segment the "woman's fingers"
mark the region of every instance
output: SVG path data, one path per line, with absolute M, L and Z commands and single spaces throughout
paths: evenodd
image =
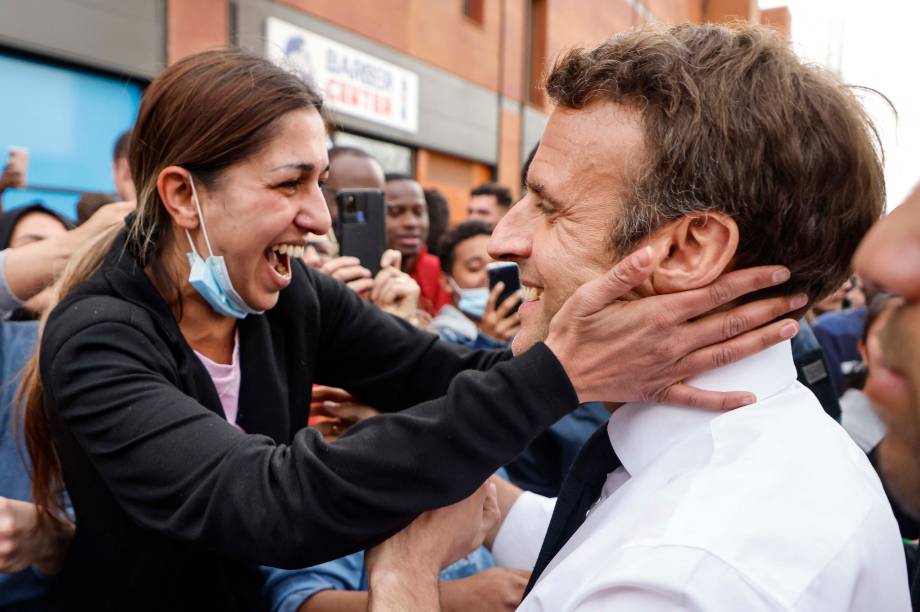
M 686 407 L 692 407 L 710 410 L 727 410 L 755 403 L 758 399 L 752 394 L 744 391 L 730 392 L 719 392 L 703 390 L 683 383 L 677 383 L 665 389 L 655 401 L 667 404 Z
M 784 319 L 748 332 L 719 344 L 702 348 L 692 352 L 677 361 L 672 372 L 679 381 L 738 361 L 770 347 L 790 339 L 798 333 L 799 326 L 796 320 Z
M 746 332 L 776 320 L 786 314 L 804 307 L 809 299 L 803 294 L 790 297 L 784 296 L 764 299 L 744 304 L 725 312 L 716 313 L 694 322 L 687 324 L 684 335 L 687 350 L 711 345 L 728 340 Z
M 685 321 L 693 319 L 732 302 L 745 295 L 781 284 L 787 281 L 790 276 L 789 270 L 782 266 L 762 266 L 734 271 L 724 275 L 706 287 L 656 298 L 676 317 L 677 321 Z
M 571 303 L 571 315 L 577 317 L 584 317 L 599 311 L 622 297 L 629 291 L 648 279 L 654 268 L 653 262 L 654 256 L 652 249 L 646 246 L 623 259 L 606 273 L 584 284 L 567 300 L 567 304 Z

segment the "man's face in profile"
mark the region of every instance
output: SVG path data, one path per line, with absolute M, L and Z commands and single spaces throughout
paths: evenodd
M 895 310 L 880 334 L 882 359 L 870 369 L 865 391 L 870 397 L 880 417 L 887 424 L 887 433 L 880 446 L 880 463 L 887 481 L 895 494 L 915 516 L 920 516 L 920 191 L 916 191 L 912 197 L 876 225 L 863 242 L 855 257 L 856 271 L 866 283 L 903 297 L 905 303 Z
M 598 101 L 578 110 L 558 107 L 550 117 L 528 174 L 526 195 L 510 209 L 495 229 L 489 247 L 492 258 L 515 261 L 519 265 L 525 300 L 520 309 L 521 329 L 513 341 L 514 354 L 520 354 L 547 337 L 551 319 L 571 294 L 582 284 L 608 270 L 620 256 L 611 249 L 611 233 L 621 206 L 620 195 L 625 193 L 643 152 L 643 134 L 638 113 L 610 102 Z

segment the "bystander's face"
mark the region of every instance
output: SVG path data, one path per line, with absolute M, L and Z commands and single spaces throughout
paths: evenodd
M 547 337 L 551 319 L 578 287 L 608 270 L 619 257 L 610 246 L 611 231 L 622 205 L 620 195 L 627 192 L 634 165 L 643 155 L 643 135 L 638 114 L 610 102 L 598 101 L 578 110 L 559 108 L 553 111 L 528 174 L 526 195 L 510 209 L 495 229 L 488 251 L 494 258 L 518 262 L 525 301 L 520 308 L 521 329 L 514 339 L 513 348 L 517 355 Z
M 372 158 L 359 156 L 349 153 L 343 153 L 330 160 L 330 168 L 329 177 L 323 190 L 327 205 L 333 220 L 337 219 L 337 204 L 335 198 L 338 192 L 343 190 L 364 188 L 371 189 L 383 190 L 385 183 L 383 170 L 378 162 Z
M 458 287 L 462 289 L 480 288 L 488 286 L 488 276 L 486 270 L 486 265 L 493 261 L 488 252 L 488 246 L 491 236 L 484 234 L 480 234 L 467 239 L 457 244 L 454 250 L 454 258 L 451 270 L 451 276 Z
M 903 297 L 904 303 L 893 311 L 880 334 L 881 358 L 872 364 L 865 389 L 887 427 L 887 433 L 880 446 L 881 468 L 893 492 L 915 515 L 920 516 L 920 193 L 915 193 L 914 197 L 896 209 L 873 228 L 864 240 L 855 257 L 856 270 L 865 283 Z
M 10 237 L 10 248 L 20 247 L 30 243 L 61 235 L 68 231 L 62 222 L 53 216 L 45 213 L 36 211 L 23 216 L 16 225 Z M 43 312 L 50 302 L 52 290 L 48 287 L 24 303 L 23 308 L 29 312 L 39 314 Z
M 497 201 L 496 197 L 491 195 L 477 195 L 471 197 L 468 209 L 468 220 L 472 220 L 481 221 L 493 226 L 497 225 L 507 211 L 507 209 L 500 206 Z
M 400 251 L 405 261 L 416 257 L 427 239 L 429 224 L 426 201 L 421 186 L 415 180 L 395 180 L 387 183 L 384 190 L 387 213 L 386 225 L 387 229 L 388 248 Z
M 114 161 L 112 167 L 113 181 L 115 188 L 117 194 L 122 201 L 132 201 L 136 200 L 136 191 L 127 157 L 123 157 Z
M 328 159 L 325 144 L 325 129 L 319 114 L 314 110 L 292 111 L 279 119 L 278 135 L 256 154 L 222 173 L 211 190 L 199 184 L 198 189 L 208 234 L 215 255 L 224 255 L 234 288 L 248 304 L 259 311 L 275 306 L 279 293 L 291 282 L 291 258 L 302 255 L 308 233 L 325 234 L 330 230 L 330 217 L 319 183 L 327 175 Z M 191 232 L 199 254 L 208 255 L 200 226 Z M 181 246 L 186 244 L 185 235 L 174 237 Z
M 337 248 L 331 237 L 331 234 L 321 235 L 310 233 L 307 237 L 303 259 L 306 264 L 310 267 L 318 270 L 329 261 L 335 257 L 337 252 Z

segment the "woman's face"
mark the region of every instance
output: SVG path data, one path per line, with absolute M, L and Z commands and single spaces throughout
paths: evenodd
M 303 256 L 308 233 L 325 234 L 330 230 L 330 217 L 320 186 L 328 173 L 325 127 L 318 113 L 311 109 L 291 112 L 279 119 L 278 134 L 256 155 L 226 170 L 210 190 L 196 184 L 208 235 L 214 254 L 224 256 L 234 288 L 248 305 L 258 310 L 270 309 L 276 304 L 279 292 L 291 282 L 291 259 Z M 190 231 L 199 253 L 204 259 L 209 254 L 200 227 Z M 183 236 L 181 245 L 187 243 Z

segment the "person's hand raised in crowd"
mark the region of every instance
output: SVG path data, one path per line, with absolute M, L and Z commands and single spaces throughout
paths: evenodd
M 127 215 L 134 211 L 136 207 L 136 202 L 132 201 L 123 201 L 107 204 L 102 206 L 85 221 L 77 230 L 82 230 L 87 234 L 93 236 L 98 234 L 115 225 L 122 223 Z
M 12 161 L 5 164 L 2 171 L 0 174 L 0 192 L 8 188 L 16 188 L 24 186 L 25 175 L 21 167 Z
M 330 276 L 344 283 L 351 289 L 362 297 L 366 297 L 373 287 L 374 283 L 371 272 L 360 264 L 359 258 L 348 256 L 341 256 L 332 259 L 324 264 L 320 269 L 321 272 Z
M 69 522 L 48 524 L 42 523 L 36 528 L 38 517 L 37 509 L 32 503 L 0 497 L 0 573 L 9 573 L 21 571 L 33 565 L 46 575 L 54 575 L 58 573 L 75 530 L 74 524 Z
M 369 610 L 437 610 L 439 605 L 438 576 L 442 569 L 478 548 L 500 519 L 495 485 L 488 480 L 472 495 L 452 505 L 423 513 L 404 529 L 382 543 L 368 550 L 365 558 L 369 583 Z
M 722 393 L 702 390 L 683 383 L 688 378 L 737 361 L 793 337 L 799 330 L 794 319 L 777 319 L 804 306 L 808 299 L 803 296 L 781 297 L 760 300 L 724 309 L 744 295 L 783 283 L 789 278 L 789 271 L 781 266 L 764 266 L 734 271 L 723 275 L 709 286 L 694 290 L 627 301 L 620 299 L 650 277 L 655 267 L 651 248 L 645 247 L 622 260 L 605 274 L 583 285 L 573 293 L 551 320 L 545 344 L 554 352 L 571 380 L 580 403 L 592 401 L 625 402 L 644 400 L 693 407 L 728 409 L 755 403 L 756 397 L 745 391 Z
M 512 294 L 496 307 L 496 301 L 505 286 L 503 282 L 498 282 L 490 293 L 485 313 L 477 326 L 480 332 L 497 340 L 505 342 L 510 341 L 520 329 L 520 320 L 516 312 L 512 313 L 512 309 L 521 301 L 520 291 Z
M 361 403 L 345 390 L 337 388 L 317 385 L 312 390 L 309 425 L 320 431 L 324 439 L 328 443 L 334 442 L 353 425 L 370 417 L 380 415 L 379 411 L 368 405 Z
M 407 320 L 412 320 L 418 310 L 418 303 L 420 295 L 420 288 L 417 282 L 407 274 L 401 271 L 401 254 L 398 250 L 388 249 L 383 253 L 380 263 L 381 269 L 374 279 L 369 301 L 374 303 L 384 311 Z
M 521 601 L 530 576 L 530 571 L 507 568 L 494 567 L 463 579 L 449 580 L 440 583 L 440 595 L 443 612 L 464 612 L 472 610 L 503 611 L 511 612 L 517 608 Z

